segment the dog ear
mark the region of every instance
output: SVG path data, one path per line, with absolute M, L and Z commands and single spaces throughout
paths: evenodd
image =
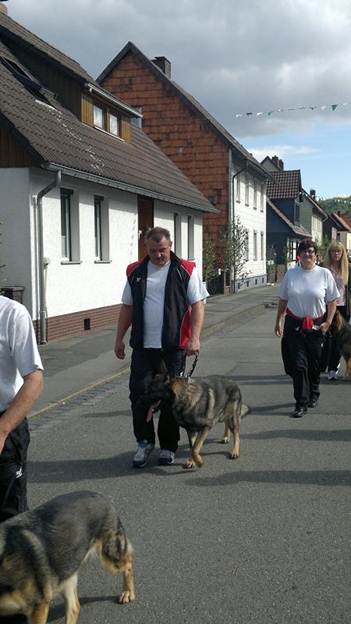
M 335 326 L 336 331 L 340 331 L 342 329 L 343 325 L 343 318 L 339 311 L 337 309 L 336 311 L 333 320 L 334 328 Z
M 164 375 L 168 375 L 168 370 L 166 365 L 163 359 L 161 359 L 159 363 L 158 368 L 156 374 Z

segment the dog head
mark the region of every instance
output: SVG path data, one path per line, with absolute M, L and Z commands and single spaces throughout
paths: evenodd
M 174 396 L 171 386 L 171 377 L 166 371 L 161 373 L 157 373 L 149 383 L 140 399 L 140 403 L 146 408 L 153 408 L 155 412 L 163 402 L 165 404 L 173 402 Z
M 101 550 L 102 562 L 107 569 L 114 574 L 130 570 L 132 568 L 133 560 L 133 549 L 131 544 L 127 537 L 123 526 L 120 520 L 118 519 L 117 531 L 110 531 L 107 536 L 103 541 Z

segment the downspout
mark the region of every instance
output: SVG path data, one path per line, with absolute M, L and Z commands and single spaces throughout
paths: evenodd
M 61 171 L 57 171 L 55 180 L 39 191 L 37 195 L 33 197 L 34 203 L 37 209 L 38 229 L 38 262 L 39 284 L 39 343 L 44 345 L 47 341 L 47 330 L 46 323 L 47 315 L 46 304 L 45 281 L 44 253 L 43 244 L 44 246 L 43 231 L 43 217 L 42 198 L 50 192 L 54 188 L 61 185 Z

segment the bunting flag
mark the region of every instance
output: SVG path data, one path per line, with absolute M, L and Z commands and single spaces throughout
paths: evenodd
M 235 118 L 250 117 L 256 116 L 257 117 L 264 115 L 268 117 L 276 113 L 282 113 L 294 111 L 309 110 L 313 111 L 318 110 L 325 111 L 330 110 L 333 112 L 339 107 L 345 107 L 350 105 L 350 102 L 345 102 L 341 103 L 330 104 L 316 105 L 310 105 L 294 107 L 285 108 L 278 108 L 273 110 L 265 111 L 238 113 L 235 114 Z

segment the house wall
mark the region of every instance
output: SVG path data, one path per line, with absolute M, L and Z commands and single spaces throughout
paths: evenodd
M 175 92 L 171 85 L 167 86 L 150 71 L 146 69 L 142 62 L 132 54 L 128 54 L 112 71 L 102 84 L 103 87 L 135 107 L 141 107 L 143 115 L 143 129 L 163 151 L 216 207 L 221 213 L 204 215 L 204 236 L 215 241 L 219 256 L 221 256 L 220 229 L 228 222 L 229 208 L 228 147 L 218 134 L 214 132 L 206 121 L 201 119 L 199 114 L 189 108 Z
M 315 214 L 312 214 L 311 226 L 311 230 L 312 240 L 313 240 L 319 244 L 322 243 L 323 237 L 323 222 L 322 218 Z
M 30 312 L 35 319 L 35 289 L 32 256 L 31 250 L 34 238 L 34 231 L 33 212 L 30 199 L 30 177 L 28 168 L 0 168 L 0 265 L 6 264 L 0 271 L 0 287 L 5 288 L 16 286 L 24 287 L 24 303 Z
M 349 254 L 351 251 L 351 233 L 345 231 L 341 231 L 337 237 L 338 240 L 343 244 Z
M 239 218 L 242 226 L 245 227 L 248 233 L 248 259 L 243 270 L 246 275 L 246 279 L 242 282 L 241 287 L 258 286 L 266 283 L 266 202 L 265 183 L 248 172 L 235 176 L 235 170 L 232 170 L 232 182 L 231 213 L 234 219 Z M 255 232 L 257 237 L 257 253 L 255 260 L 254 238 Z M 256 183 L 256 198 L 255 200 L 254 183 Z M 248 183 L 248 195 L 246 191 L 246 179 Z

